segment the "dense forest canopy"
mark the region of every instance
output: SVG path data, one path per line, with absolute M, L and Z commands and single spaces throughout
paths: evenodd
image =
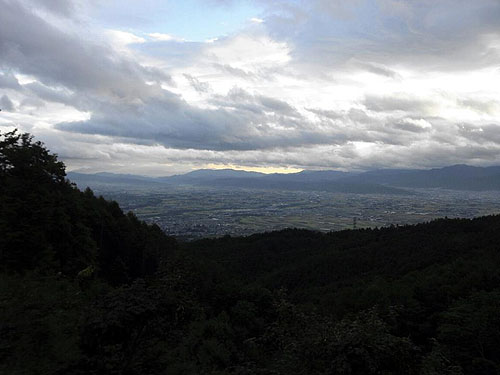
M 116 203 L 95 197 L 90 188 L 82 193 L 65 178 L 65 168 L 62 162 L 57 161 L 57 156 L 48 152 L 40 142 L 35 142 L 29 134 L 19 134 L 15 131 L 3 135 L 0 145 L 0 167 L 1 197 L 0 226 L 2 235 L 0 239 L 1 253 L 0 263 L 4 269 L 21 272 L 46 269 L 68 277 L 74 277 L 84 270 L 91 270 L 112 284 L 128 282 L 136 278 L 154 274 L 157 270 L 160 254 L 175 246 L 175 241 L 164 236 L 157 226 L 149 226 L 139 221 L 130 213 L 125 215 Z
M 0 134 L 0 374 L 378 374 L 499 374 L 500 366 L 500 216 L 471 219 L 443 219 L 415 226 L 322 233 L 293 229 L 244 237 L 226 237 L 179 244 L 156 227 L 142 223 L 132 213 L 124 214 L 117 204 L 95 196 L 91 190 L 80 191 L 65 178 L 65 166 L 31 135 L 14 132 Z

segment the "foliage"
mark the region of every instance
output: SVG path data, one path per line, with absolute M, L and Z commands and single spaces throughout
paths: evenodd
M 64 165 L 39 142 L 34 142 L 31 136 L 14 131 L 0 135 L 0 231 L 0 267 L 10 271 L 23 272 L 37 269 L 46 273 L 59 273 L 73 277 L 83 270 L 94 269 L 99 275 L 115 285 L 132 281 L 136 278 L 154 274 L 162 257 L 175 247 L 175 241 L 165 236 L 157 226 L 149 226 L 141 222 L 131 213 L 125 215 L 116 202 L 108 202 L 101 197 L 97 199 L 89 188 L 82 193 L 66 179 Z

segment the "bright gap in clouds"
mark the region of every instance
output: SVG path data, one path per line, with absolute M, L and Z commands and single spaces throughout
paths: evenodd
M 283 174 L 298 173 L 304 170 L 299 168 L 281 167 L 259 167 L 245 166 L 230 164 L 215 164 L 211 163 L 207 164 L 205 168 L 210 169 L 214 169 L 218 170 L 225 169 L 230 169 L 242 171 L 253 172 L 257 172 L 267 174 L 271 174 L 278 173 Z

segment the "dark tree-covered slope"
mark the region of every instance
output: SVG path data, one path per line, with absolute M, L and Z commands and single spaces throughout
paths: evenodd
M 94 196 L 91 190 L 80 191 L 66 179 L 64 165 L 39 142 L 35 142 L 30 135 L 11 132 L 4 135 L 0 142 L 0 234 L 0 268 L 22 272 L 43 268 L 69 276 L 74 276 L 85 270 L 97 273 L 111 283 L 120 284 L 155 272 L 162 254 L 175 247 L 175 242 L 164 235 L 158 227 L 145 225 L 130 214 L 125 215 L 116 202 L 110 202 Z

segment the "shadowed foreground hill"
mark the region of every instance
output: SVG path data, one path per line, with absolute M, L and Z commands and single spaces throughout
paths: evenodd
M 339 232 L 324 234 L 301 230 L 288 230 L 237 238 L 227 237 L 177 245 L 156 227 L 144 224 L 130 214 L 124 215 L 116 203 L 95 197 L 90 190 L 81 193 L 65 179 L 64 164 L 26 134 L 8 133 L 0 136 L 0 373 L 11 374 L 441 374 L 499 374 L 500 355 L 500 217 L 494 216 L 468 220 L 439 220 L 415 226 Z

